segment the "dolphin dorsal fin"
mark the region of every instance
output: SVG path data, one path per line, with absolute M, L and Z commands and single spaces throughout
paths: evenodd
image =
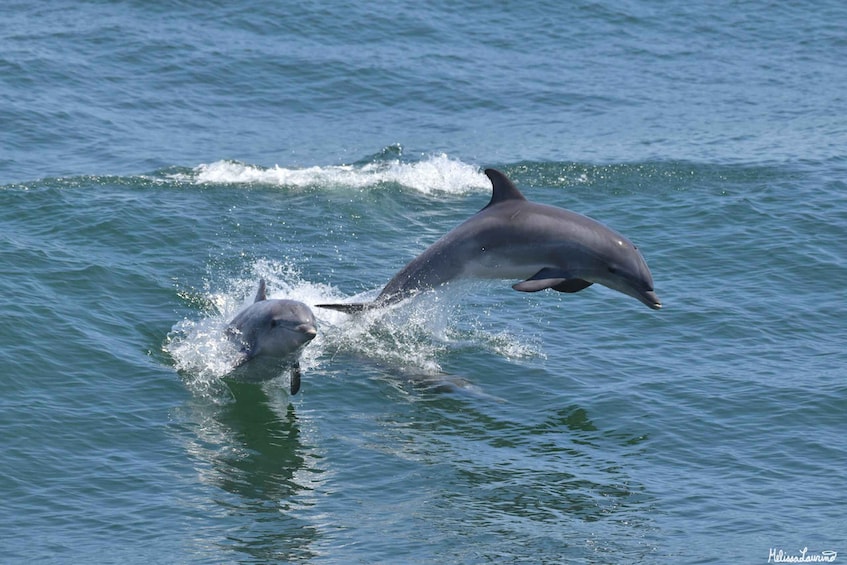
M 257 302 L 267 300 L 266 289 L 266 283 L 263 277 L 259 282 L 258 290 L 255 298 L 253 303 Z
M 523 194 L 517 189 L 509 178 L 501 172 L 492 168 L 487 168 L 484 172 L 492 182 L 493 189 L 491 199 L 486 208 L 501 202 L 508 200 L 526 200 Z

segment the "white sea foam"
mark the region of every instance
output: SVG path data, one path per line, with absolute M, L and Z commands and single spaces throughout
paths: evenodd
M 336 358 L 354 359 L 387 368 L 393 373 L 437 376 L 442 374 L 439 361 L 449 349 L 469 340 L 472 347 L 481 347 L 510 358 L 536 355 L 535 348 L 508 334 L 490 334 L 478 325 L 469 333 L 458 329 L 456 301 L 461 300 L 461 287 L 423 294 L 417 298 L 390 307 L 352 316 L 332 310 L 317 308 L 316 304 L 349 301 L 367 301 L 373 299 L 378 289 L 348 298 L 331 286 L 307 281 L 295 264 L 260 258 L 252 264 L 248 272 L 225 280 L 222 285 L 207 282 L 208 288 L 192 294 L 206 305 L 204 312 L 181 320 L 173 326 L 164 346 L 191 390 L 202 396 L 210 396 L 225 400 L 228 396 L 220 378 L 231 372 L 238 357 L 237 348 L 224 336 L 224 329 L 237 312 L 252 302 L 259 278 L 266 279 L 269 298 L 286 298 L 301 301 L 311 307 L 318 321 L 318 336 L 302 350 L 300 362 L 305 378 Z
M 456 194 L 490 190 L 490 183 L 478 167 L 449 157 L 444 154 L 437 154 L 416 162 L 405 162 L 398 159 L 375 161 L 359 165 L 344 165 L 316 166 L 304 168 L 288 168 L 277 166 L 266 168 L 234 161 L 223 161 L 197 165 L 190 174 L 178 173 L 168 177 L 181 182 L 224 184 L 257 184 L 296 188 L 343 189 L 376 189 L 386 184 L 398 184 L 406 188 L 425 194 L 443 193 Z
M 302 279 L 297 268 L 288 263 L 280 263 L 261 259 L 253 263 L 250 274 L 225 281 L 224 289 L 212 291 L 209 287 L 203 291 L 201 299 L 207 305 L 206 311 L 197 318 L 193 317 L 185 318 L 174 325 L 163 348 L 173 358 L 176 368 L 184 375 L 189 385 L 194 391 L 203 395 L 220 396 L 223 390 L 219 380 L 232 371 L 239 357 L 238 349 L 226 337 L 224 331 L 229 321 L 242 309 L 254 301 L 258 280 L 263 277 L 267 282 L 269 298 L 286 298 L 300 301 L 311 306 L 318 302 L 326 300 L 332 301 L 341 298 L 325 285 L 314 284 Z M 301 367 L 307 371 L 317 366 L 323 341 L 321 332 L 305 349 L 301 356 Z

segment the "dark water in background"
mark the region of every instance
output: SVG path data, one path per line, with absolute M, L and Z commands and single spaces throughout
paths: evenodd
M 845 8 L 839 3 L 669 5 L 585 3 L 541 6 L 409 5 L 54 2 L 0 7 L 0 339 L 1 553 L 6 562 L 664 562 L 767 562 L 770 549 L 845 552 L 847 273 Z M 258 277 L 266 277 L 271 294 L 316 303 L 374 294 L 405 262 L 488 202 L 487 166 L 503 168 L 530 199 L 579 211 L 607 223 L 637 242 L 650 265 L 665 309 L 658 312 L 597 285 L 577 295 L 515 293 L 509 281 L 456 284 L 364 321 L 318 309 L 320 335 L 305 351 L 303 391 L 289 400 L 282 381 L 261 386 L 224 384 L 220 328 L 254 293 Z M 446 375 L 458 390 L 446 392 L 431 382 Z

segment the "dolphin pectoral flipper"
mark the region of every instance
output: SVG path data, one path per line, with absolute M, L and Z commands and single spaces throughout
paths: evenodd
M 553 289 L 560 292 L 574 293 L 584 289 L 591 285 L 592 283 L 579 278 L 569 276 L 565 271 L 549 268 L 543 268 L 530 278 L 522 282 L 513 285 L 513 289 L 523 292 L 537 292 L 549 288 Z
M 569 279 L 560 284 L 552 287 L 556 291 L 568 293 L 576 293 L 592 285 L 594 283 L 578 278 Z
M 295 362 L 291 368 L 290 379 L 290 393 L 292 396 L 297 394 L 300 389 L 301 385 L 301 371 L 299 362 Z
M 567 279 L 561 278 L 553 278 L 535 279 L 531 278 L 519 283 L 513 284 L 512 289 L 523 292 L 536 292 L 550 288 L 554 288 L 567 282 Z

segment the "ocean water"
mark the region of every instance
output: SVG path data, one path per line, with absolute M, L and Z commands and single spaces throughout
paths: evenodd
M 847 556 L 847 130 L 846 7 L 840 2 L 657 4 L 638 1 L 479 5 L 472 3 L 69 2 L 5 3 L 0 9 L 0 414 L 0 560 L 5 563 L 765 563 L 783 556 Z M 575 210 L 608 224 L 637 243 L 652 270 L 662 311 L 597 285 L 576 294 L 513 292 L 512 281 L 464 281 L 426 293 L 385 312 L 356 317 L 315 308 L 320 334 L 303 352 L 303 389 L 289 398 L 286 376 L 258 385 L 224 380 L 231 362 L 221 330 L 266 278 L 270 295 L 315 303 L 372 298 L 405 263 L 489 201 L 486 166 L 504 170 L 530 200 Z

